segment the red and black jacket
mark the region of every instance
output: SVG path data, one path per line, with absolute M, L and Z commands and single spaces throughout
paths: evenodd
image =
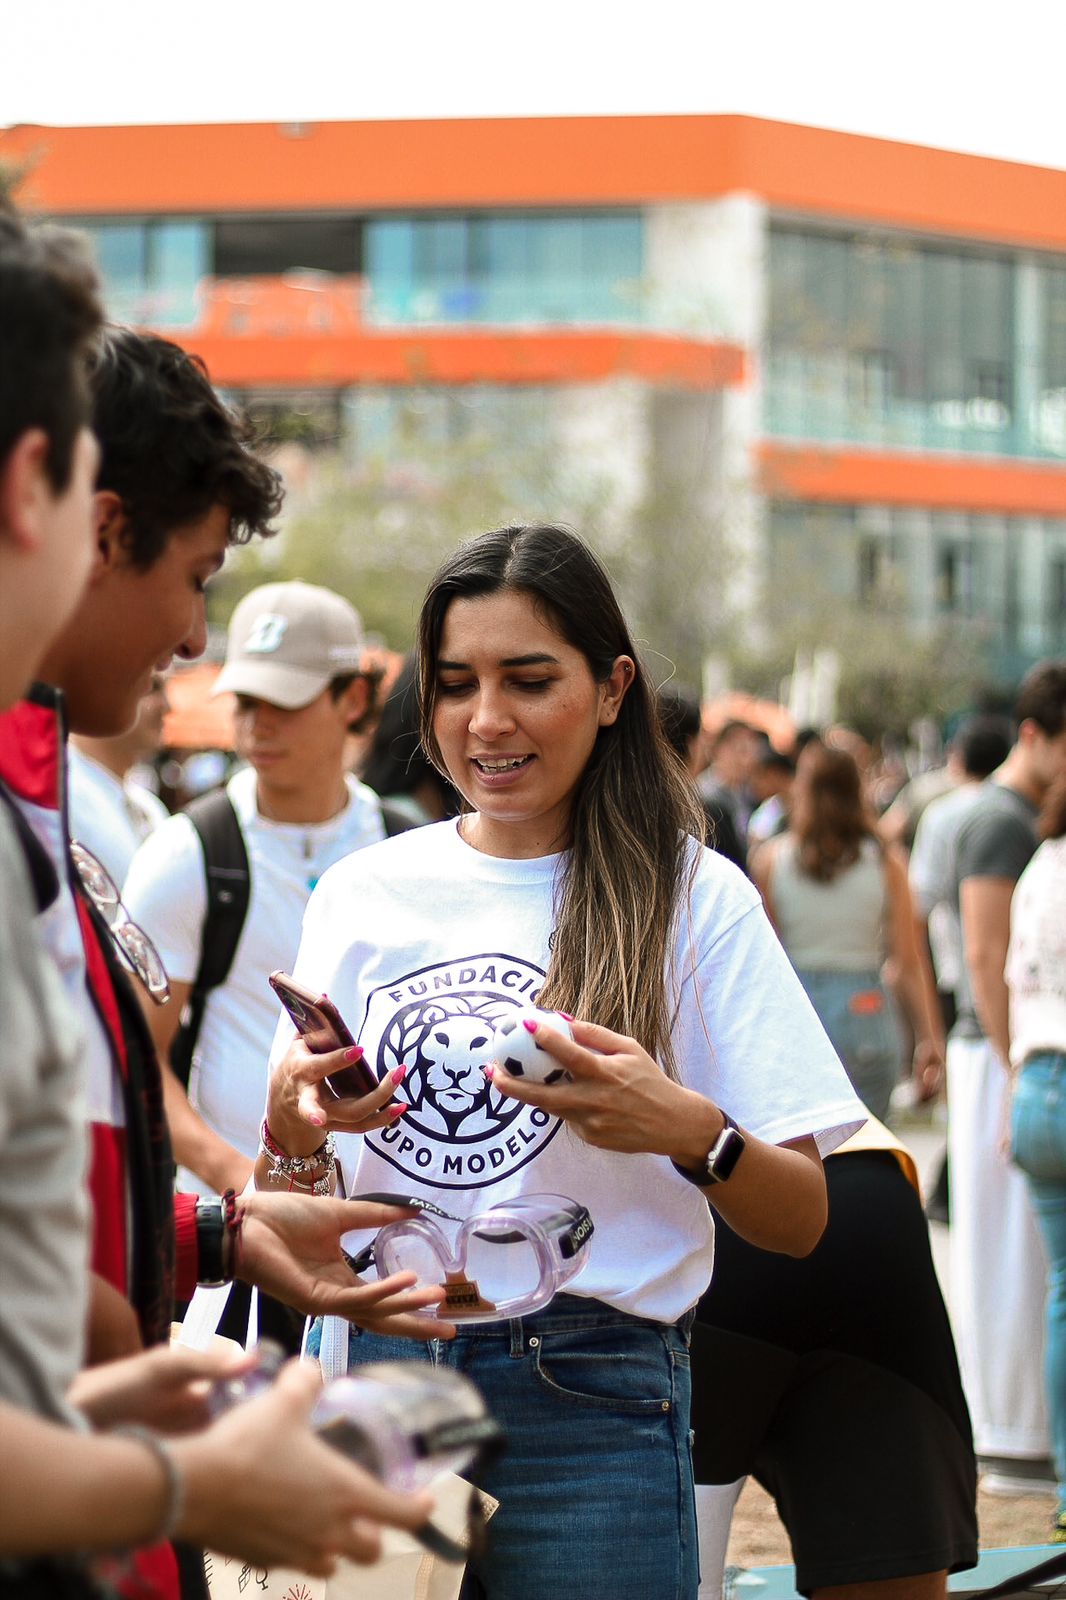
M 66 792 L 66 729 L 60 693 L 37 684 L 25 699 L 0 716 L 0 782 L 50 857 L 61 886 L 61 900 L 77 918 L 83 955 L 87 1001 L 102 1027 L 115 1085 L 119 1085 L 125 1126 L 92 1122 L 89 1185 L 93 1214 L 92 1269 L 132 1302 L 145 1346 L 167 1341 L 176 1297 L 190 1298 L 197 1280 L 196 1196 L 173 1194 L 174 1166 L 164 1108 L 161 1072 L 156 1052 L 136 995 L 105 922 L 86 897 L 70 856 Z M 122 1588 L 124 1595 L 176 1600 L 179 1587 L 174 1555 L 168 1545 L 138 1552 Z M 193 1565 L 193 1578 L 187 1593 L 205 1592 Z

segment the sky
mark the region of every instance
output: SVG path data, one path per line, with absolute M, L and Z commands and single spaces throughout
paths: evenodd
M 1006 6 L 949 0 L 688 0 L 414 0 L 37 0 L 12 0 L 5 8 L 0 69 L 0 123 L 85 124 L 739 112 L 1066 169 L 1066 7 L 1061 0 L 1011 0 Z

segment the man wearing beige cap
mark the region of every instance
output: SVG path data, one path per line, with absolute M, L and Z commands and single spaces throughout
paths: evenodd
M 236 607 L 229 627 L 226 663 L 213 692 L 236 695 L 236 749 L 247 764 L 229 781 L 224 794 L 243 838 L 250 881 L 247 908 L 227 978 L 206 995 L 186 1089 L 171 1069 L 171 1050 L 182 1046 L 178 1023 L 198 976 L 209 896 L 204 847 L 188 816 L 173 816 L 142 845 L 130 868 L 123 895 L 130 913 L 157 944 L 169 975 L 175 1004 L 153 1010 L 148 1019 L 165 1069 L 167 1109 L 181 1186 L 207 1193 L 243 1188 L 254 1164 L 265 1097 L 266 1066 L 279 1008 L 266 977 L 277 968 L 292 970 L 306 901 L 320 874 L 341 857 L 387 836 L 381 806 L 374 793 L 345 772 L 345 744 L 350 730 L 359 728 L 371 708 L 372 686 L 362 669 L 365 642 L 358 613 L 339 594 L 300 582 L 270 583 L 251 592 Z

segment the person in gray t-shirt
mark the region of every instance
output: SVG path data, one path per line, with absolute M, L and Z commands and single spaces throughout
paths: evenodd
M 1006 1062 L 1009 1054 L 1008 993 L 1004 977 L 1013 887 L 1036 847 L 1035 812 L 1051 784 L 1066 768 L 1066 660 L 1037 666 L 1023 682 L 1016 703 L 1017 738 L 1005 761 L 982 788 L 955 835 L 950 879 L 961 922 L 963 953 L 958 1019 L 948 1045 L 952 1250 L 952 1312 L 978 1456 L 1025 1461 L 1044 1458 L 1048 1447 L 1046 1411 L 1034 1341 L 1042 1321 L 1044 1262 L 1024 1181 L 1001 1152 L 1010 1092 Z
M 954 840 L 951 902 L 963 926 L 964 955 L 956 993 L 957 1015 L 952 1037 L 979 1039 L 989 1033 L 1001 1054 L 1006 1055 L 992 1019 L 1001 1015 L 994 984 L 986 981 L 983 992 L 987 997 L 980 1015 L 974 993 L 974 970 L 980 987 L 979 962 L 988 942 L 1009 933 L 1009 895 L 1037 846 L 1037 807 L 1028 795 L 995 780 L 988 780 L 962 818 Z M 975 901 L 973 891 L 963 888 L 973 880 L 994 880 L 1003 890 L 990 889 L 997 902 L 1005 898 L 1007 922 L 1004 930 L 985 892 Z M 963 918 L 963 901 L 967 901 L 967 916 Z M 983 1027 L 982 1015 L 989 1019 Z

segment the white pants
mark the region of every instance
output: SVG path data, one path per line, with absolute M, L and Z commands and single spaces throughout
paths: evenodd
M 699 1600 L 722 1600 L 727 1551 L 734 1509 L 747 1478 L 742 1478 L 729 1485 L 695 1485 L 695 1498 L 698 1533 L 700 1572 Z
M 970 1409 L 977 1455 L 1030 1458 L 1050 1453 L 1043 1380 L 1044 1309 L 1046 1264 L 1023 1176 L 1000 1149 L 1009 1127 L 1009 1080 L 993 1047 L 987 1041 L 951 1040 L 947 1049 L 951 1227 L 950 1304 L 963 1382 Z

